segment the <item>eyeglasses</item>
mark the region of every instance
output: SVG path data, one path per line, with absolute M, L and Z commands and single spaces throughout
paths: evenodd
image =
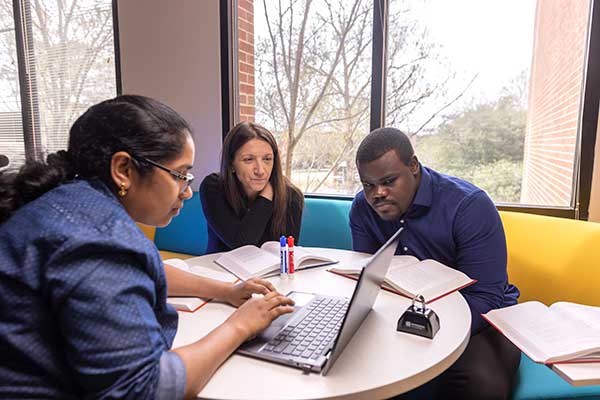
M 181 190 L 182 193 L 188 189 L 195 178 L 193 174 L 189 173 L 185 174 L 167 167 L 145 157 L 133 156 L 133 158 L 143 162 L 145 162 L 154 166 L 167 172 L 173 176 L 177 179 L 185 182 L 185 183 Z

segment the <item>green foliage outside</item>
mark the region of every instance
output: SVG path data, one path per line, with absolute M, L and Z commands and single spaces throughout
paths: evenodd
M 502 96 L 497 102 L 476 105 L 459 114 L 447 119 L 434 134 L 416 136 L 415 150 L 423 164 L 443 173 L 462 178 L 485 190 L 496 203 L 518 203 L 520 199 L 522 176 L 524 141 L 526 122 L 526 111 L 514 95 Z

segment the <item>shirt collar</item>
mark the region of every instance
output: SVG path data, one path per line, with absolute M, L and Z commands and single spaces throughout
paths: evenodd
M 433 197 L 433 190 L 432 179 L 431 175 L 427 169 L 420 164 L 419 166 L 421 175 L 420 183 L 412 203 L 408 210 L 412 210 L 414 206 L 415 207 L 421 207 L 430 208 L 432 203 Z

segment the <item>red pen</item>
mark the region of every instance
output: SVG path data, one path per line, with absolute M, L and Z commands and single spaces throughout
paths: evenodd
M 293 277 L 294 271 L 295 273 L 294 252 L 294 240 L 293 236 L 289 236 L 287 240 L 288 250 L 288 260 L 289 258 L 288 265 L 288 272 L 290 277 Z

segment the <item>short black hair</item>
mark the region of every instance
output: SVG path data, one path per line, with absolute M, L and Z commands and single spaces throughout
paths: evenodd
M 398 157 L 405 165 L 409 165 L 414 154 L 414 150 L 408 136 L 398 129 L 389 127 L 383 127 L 374 130 L 365 137 L 359 146 L 356 156 L 356 164 L 358 165 L 370 162 L 379 158 L 391 150 L 395 150 Z

